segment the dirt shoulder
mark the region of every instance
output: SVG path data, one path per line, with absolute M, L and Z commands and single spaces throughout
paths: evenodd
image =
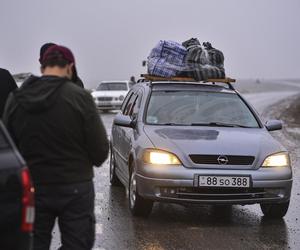
M 274 105 L 272 107 L 269 112 L 268 111 L 265 115 L 270 118 L 283 120 L 284 124 L 282 132 L 289 138 L 299 145 L 300 141 L 300 95 L 295 95 L 295 96 Z
M 288 99 L 278 103 L 274 105 L 263 114 L 263 116 L 269 119 L 279 119 L 284 122 L 283 129 L 279 131 L 270 132 L 277 140 L 281 142 L 290 153 L 294 173 L 294 177 L 298 177 L 300 174 L 300 120 L 299 122 L 300 116 L 300 95 L 298 94 Z M 299 190 L 300 190 L 300 183 L 296 182 L 294 186 L 294 190 Z M 300 197 L 300 192 L 297 191 L 295 195 Z

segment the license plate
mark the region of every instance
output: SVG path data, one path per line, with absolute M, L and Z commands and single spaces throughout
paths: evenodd
M 111 102 L 109 101 L 102 101 L 98 103 L 101 105 L 106 106 L 111 105 Z
M 244 176 L 199 176 L 199 186 L 203 187 L 250 187 L 250 177 Z

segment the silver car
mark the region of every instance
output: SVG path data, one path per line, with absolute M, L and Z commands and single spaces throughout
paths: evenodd
M 110 171 L 110 180 L 112 185 L 122 184 L 128 189 L 129 207 L 133 215 L 146 216 L 150 214 L 154 201 L 159 201 L 181 203 L 194 203 L 223 205 L 259 203 L 265 216 L 276 218 L 282 218 L 288 210 L 292 185 L 292 172 L 289 155 L 285 148 L 270 135 L 269 131 L 277 130 L 282 128 L 281 121 L 273 120 L 263 124 L 257 113 L 237 91 L 230 84 L 212 83 L 178 82 L 150 82 L 146 81 L 136 84 L 126 97 L 121 108 L 121 112 L 115 117 L 112 129 Z

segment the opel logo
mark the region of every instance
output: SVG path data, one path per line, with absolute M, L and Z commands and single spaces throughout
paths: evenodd
M 227 157 L 223 155 L 222 155 L 218 157 L 217 160 L 220 165 L 226 165 L 228 162 L 229 161 Z

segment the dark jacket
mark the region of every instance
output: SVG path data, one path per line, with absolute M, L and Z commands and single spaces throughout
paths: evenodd
M 74 84 L 82 88 L 84 88 L 84 85 L 82 79 L 77 76 L 73 78 L 72 81 Z M 24 81 L 21 86 L 22 87 L 23 87 L 28 84 L 28 81 Z M 30 76 L 34 77 L 34 75 L 32 75 Z
M 0 68 L 0 119 L 2 116 L 3 112 L 7 98 L 10 92 L 17 88 L 16 82 L 15 81 L 9 72 L 9 71 Z
M 30 169 L 35 185 L 44 184 L 63 184 L 90 181 L 93 177 L 93 165 L 100 166 L 107 158 L 109 147 L 106 132 L 101 120 L 98 114 L 93 100 L 90 94 L 67 79 L 53 76 L 45 76 L 41 77 L 31 76 L 21 88 L 13 92 L 8 99 L 3 118 L 6 125 L 28 165 Z
M 84 85 L 82 80 L 78 77 L 77 76 L 76 80 L 72 80 L 72 82 L 76 84 L 78 86 L 82 88 L 84 88 Z

